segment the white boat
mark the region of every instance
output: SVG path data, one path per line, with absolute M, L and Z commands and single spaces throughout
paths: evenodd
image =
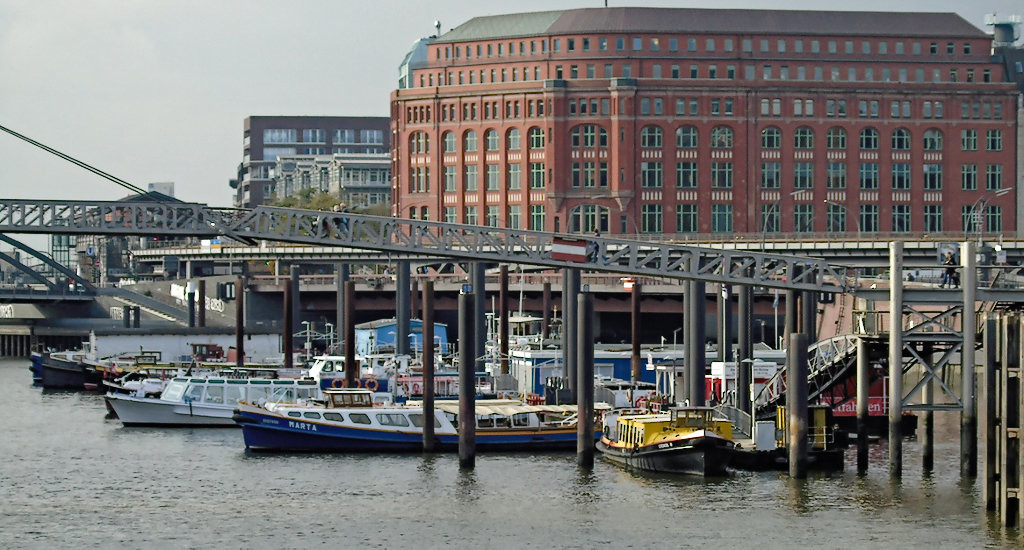
M 125 426 L 236 426 L 231 416 L 239 401 L 254 403 L 279 402 L 300 403 L 322 397 L 317 381 L 312 379 L 222 378 L 204 378 L 181 377 L 170 380 L 157 398 L 123 393 L 108 393 L 105 398 L 109 407 L 114 411 Z

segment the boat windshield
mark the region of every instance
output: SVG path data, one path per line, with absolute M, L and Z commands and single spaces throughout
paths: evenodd
M 172 381 L 167 384 L 161 395 L 161 399 L 167 401 L 172 401 L 176 402 L 181 400 L 187 384 L 183 382 Z

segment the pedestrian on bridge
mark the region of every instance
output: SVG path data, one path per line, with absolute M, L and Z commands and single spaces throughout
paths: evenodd
M 955 286 L 958 287 L 959 283 L 955 268 L 956 263 L 951 252 L 947 252 L 942 264 L 946 266 L 943 272 L 940 288 L 944 288 L 948 285 L 951 287 Z

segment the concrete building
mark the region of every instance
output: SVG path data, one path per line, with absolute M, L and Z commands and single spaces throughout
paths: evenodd
M 332 155 L 290 155 L 278 157 L 274 172 L 275 198 L 280 199 L 297 194 L 306 189 L 312 189 L 316 192 L 328 193 L 347 208 L 364 208 L 378 204 L 390 204 L 390 171 L 391 165 L 389 153 L 340 153 Z
M 289 155 L 386 154 L 390 149 L 389 121 L 387 117 L 295 116 L 250 116 L 244 120 L 243 147 L 243 160 L 238 169 L 237 179 L 231 180 L 230 184 L 236 191 L 234 202 L 235 207 L 253 207 L 264 203 L 267 198 L 275 196 L 275 184 L 273 171 L 279 156 Z
M 1006 64 L 993 57 L 991 37 L 956 14 L 645 8 L 590 8 L 474 18 L 435 39 L 416 42 L 427 54 L 411 53 L 403 63 L 401 87 L 392 93 L 393 193 L 398 216 L 561 232 L 689 235 L 701 233 L 795 234 L 794 239 L 859 232 L 878 236 L 1000 234 L 1017 231 L 1019 94 Z

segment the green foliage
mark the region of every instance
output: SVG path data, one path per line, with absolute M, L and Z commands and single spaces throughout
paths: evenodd
M 334 207 L 340 203 L 339 199 L 331 195 L 312 188 L 308 188 L 301 190 L 294 195 L 286 197 L 271 203 L 272 206 L 303 209 L 329 211 L 334 209 Z

